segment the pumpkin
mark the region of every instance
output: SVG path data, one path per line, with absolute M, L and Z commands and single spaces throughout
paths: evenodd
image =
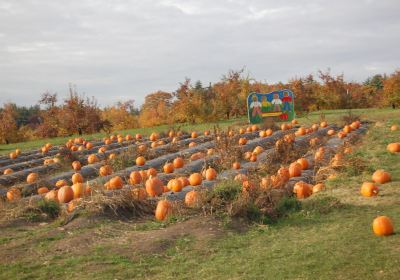
M 210 131 L 209 130 L 205 130 L 204 133 L 205 136 L 209 136 L 210 135 Z
M 132 135 L 128 134 L 127 134 L 125 138 L 127 142 L 128 141 L 132 141 L 133 139 Z
M 7 191 L 6 196 L 8 201 L 16 201 L 20 199 L 21 197 L 21 193 L 19 189 L 15 188 L 11 188 Z
M 296 177 L 301 176 L 302 171 L 302 167 L 300 163 L 295 162 L 295 163 L 290 164 L 289 169 L 289 175 L 292 179 L 292 177 Z
M 248 180 L 244 180 L 242 183 L 242 191 L 248 192 L 249 191 L 255 188 L 255 186 L 252 182 Z
M 44 199 L 48 201 L 53 201 L 58 202 L 58 190 L 51 190 L 45 195 Z
M 173 162 L 173 167 L 176 168 L 182 168 L 184 166 L 184 162 L 183 158 L 179 157 L 178 157 L 174 159 Z
M 72 168 L 76 171 L 82 170 L 81 169 L 81 163 L 78 161 L 73 161 L 72 164 Z
M 153 142 L 158 140 L 158 134 L 154 132 L 152 133 L 151 134 L 149 138 L 151 142 L 152 141 Z
M 311 128 L 313 131 L 317 131 L 319 128 L 318 124 L 313 124 Z
M 376 171 L 375 171 L 372 176 L 372 181 L 378 183 L 383 184 L 391 181 L 391 175 L 387 172 L 381 169 Z
M 322 121 L 320 124 L 321 129 L 322 128 L 326 128 L 328 124 L 326 121 Z
M 51 158 L 49 159 L 45 159 L 44 161 L 44 165 L 47 165 L 55 163 L 53 162 L 55 161 Z
M 62 188 L 60 187 L 68 185 L 67 181 L 62 179 L 63 180 L 59 180 L 55 183 L 55 187 L 58 188 Z
M 215 149 L 211 148 L 210 147 L 207 151 L 207 155 L 209 156 L 215 154 Z
M 258 125 L 255 124 L 251 126 L 251 131 L 254 132 L 258 131 L 259 129 Z
M 109 189 L 113 190 L 117 189 L 121 189 L 122 188 L 124 183 L 121 177 L 120 176 L 116 176 L 111 179 L 110 178 L 109 185 Z
M 392 153 L 399 153 L 400 151 L 400 143 L 391 143 L 387 145 L 387 150 Z
M 298 199 L 303 199 L 309 197 L 312 193 L 312 186 L 302 181 L 298 181 L 294 186 L 293 191 Z
M 81 200 L 82 199 L 77 198 L 79 199 L 74 199 L 67 204 L 67 212 L 69 213 L 73 212 L 78 205 Z
M 247 139 L 245 138 L 240 138 L 238 143 L 240 144 L 238 145 L 245 145 L 247 143 Z
M 306 134 L 306 129 L 304 127 L 300 127 L 297 131 L 298 136 L 302 136 Z
M 378 236 L 387 236 L 393 234 L 394 230 L 394 228 L 393 223 L 389 217 L 385 216 L 378 216 L 378 217 L 374 219 L 372 225 L 374 234 Z
M 170 202 L 166 200 L 162 200 L 158 202 L 157 205 L 155 213 L 155 218 L 160 221 L 162 221 L 170 214 L 171 210 L 172 207 Z
M 17 157 L 17 156 L 16 152 L 11 152 L 9 155 L 10 159 L 16 159 Z
M 129 180 L 132 185 L 139 184 L 142 182 L 142 177 L 139 171 L 132 171 L 130 174 Z
M 168 182 L 167 187 L 168 189 L 174 192 L 178 192 L 182 191 L 183 185 L 181 181 L 177 179 L 172 179 Z
M 197 131 L 196 133 L 195 131 L 191 133 L 191 138 L 197 138 L 198 136 Z
M 8 175 L 13 173 L 13 170 L 9 168 L 5 169 L 3 173 L 4 175 Z
M 205 176 L 206 180 L 215 180 L 217 176 L 217 171 L 213 168 L 208 168 L 205 173 Z
M 87 142 L 85 146 L 87 147 L 85 148 L 89 150 L 93 148 L 93 144 L 91 142 L 88 142 L 88 144 Z
M 257 155 L 261 154 L 264 150 L 261 146 L 256 146 L 258 147 L 254 148 L 253 153 Z
M 100 147 L 98 150 L 98 153 L 105 153 L 107 151 L 107 147 L 103 146 L 104 147 Z
M 310 140 L 309 142 L 310 146 L 317 146 L 319 142 L 319 138 L 316 137 L 311 139 Z
M 98 157 L 94 154 L 90 154 L 92 155 L 89 155 L 87 160 L 88 162 L 88 164 L 93 164 L 99 161 Z
M 239 134 L 244 134 L 246 132 L 245 129 L 241 128 L 239 130 Z
M 109 154 L 108 158 L 109 160 L 113 160 L 116 159 L 117 155 L 114 153 L 110 153 L 112 154 Z
M 352 130 L 350 126 L 349 125 L 345 125 L 343 129 L 343 132 L 347 134 L 351 132 Z
M 73 184 L 79 183 L 83 183 L 83 177 L 80 173 L 76 173 L 72 175 L 72 179 L 71 179 Z
M 248 133 L 252 132 L 251 126 L 250 126 L 246 128 L 246 132 Z
M 190 148 L 197 146 L 197 143 L 195 142 L 190 142 L 188 146 Z
M 324 149 L 318 149 L 316 153 L 315 152 L 314 160 L 316 161 L 320 161 L 324 159 L 325 151 Z
M 44 154 L 48 152 L 49 149 L 48 148 L 44 146 L 44 147 L 41 148 L 41 152 Z M 79 147 L 73 146 L 71 147 L 71 151 L 76 151 L 78 148 Z M 76 149 L 73 149 L 74 148 Z
M 302 170 L 305 170 L 309 168 L 309 164 L 308 160 L 304 158 L 301 158 L 296 161 L 297 162 L 301 165 Z
M 112 174 L 113 172 L 113 170 L 111 166 L 109 165 L 105 165 L 101 167 L 100 167 L 99 171 L 99 175 L 102 176 L 107 176 Z
M 347 133 L 343 131 L 339 131 L 341 132 L 338 132 L 338 137 L 341 139 L 346 137 L 347 135 Z
M 190 183 L 187 177 L 179 177 L 178 180 L 181 181 L 183 187 L 185 187 L 189 185 L 190 185 Z
M 110 138 L 112 141 L 116 141 L 117 140 L 117 136 L 115 135 L 111 135 Z
M 238 181 L 242 182 L 248 180 L 248 179 L 247 175 L 240 173 L 238 174 L 234 177 L 235 182 L 236 181 Z
M 366 197 L 370 197 L 378 195 L 379 191 L 379 189 L 374 183 L 368 182 L 364 182 L 361 187 L 360 193 L 364 196 Z
M 271 129 L 267 129 L 266 132 L 266 136 L 271 136 L 273 134 L 273 130 Z
M 285 123 L 283 124 L 281 124 L 281 130 L 288 130 L 289 128 L 287 124 Z
M 147 150 L 147 146 L 144 144 L 142 144 L 138 146 L 138 152 L 141 153 L 145 153 Z
M 142 156 L 140 156 L 136 158 L 136 165 L 141 166 L 143 166 L 145 163 L 146 162 L 144 157 Z
M 298 120 L 297 119 L 293 119 L 291 122 L 293 126 L 294 125 L 298 124 Z
M 50 191 L 49 190 L 47 187 L 41 187 L 39 188 L 38 188 L 37 192 L 39 195 L 44 194 Z
M 197 152 L 199 153 L 194 153 L 196 154 L 191 155 L 190 160 L 191 158 L 191 161 L 197 160 L 205 157 L 205 154 L 201 152 Z
M 70 202 L 73 198 L 74 197 L 74 193 L 70 186 L 62 186 L 58 191 L 57 197 L 59 202 L 62 203 L 66 203 Z
M 86 149 L 85 148 L 84 146 L 79 146 L 78 151 L 82 151 Z
M 199 207 L 201 202 L 201 197 L 199 192 L 194 190 L 191 191 L 190 191 L 185 195 L 185 199 L 184 201 L 186 206 L 192 208 Z
M 81 183 L 75 183 L 77 184 L 73 184 L 71 188 L 73 192 L 73 197 L 74 199 L 82 197 L 84 195 L 85 189 L 84 185 Z
M 202 182 L 202 175 L 199 173 L 195 173 L 191 174 L 189 178 L 189 182 L 191 186 L 196 186 L 201 184 Z
M 124 138 L 120 137 L 118 137 L 117 140 L 118 143 L 123 143 L 124 142 Z
M 235 162 L 232 164 L 232 168 L 235 169 L 240 169 L 241 166 L 239 162 Z
M 257 155 L 253 153 L 252 154 L 249 159 L 250 162 L 256 162 L 257 160 Z
M 149 177 L 147 171 L 149 170 L 140 170 L 139 172 L 142 178 L 143 183 L 148 177 Z
M 391 126 L 391 131 L 395 131 L 398 130 L 398 125 L 395 124 Z
M 27 176 L 26 180 L 28 184 L 32 184 L 32 183 L 36 182 L 39 176 L 38 173 L 31 173 Z
M 243 157 L 245 158 L 243 159 L 249 160 L 250 160 L 250 159 L 253 154 L 252 152 L 248 151 L 249 152 L 245 152 Z
M 267 136 L 266 131 L 265 130 L 261 130 L 259 133 L 259 137 L 263 138 Z
M 150 178 L 146 180 L 145 186 L 147 194 L 152 197 L 159 196 L 163 193 L 163 184 L 161 180 L 157 177 L 150 176 Z
M 154 168 L 152 167 L 148 169 L 147 172 L 147 177 L 153 176 L 154 178 L 157 174 L 157 170 Z
M 157 146 L 165 145 L 165 142 L 161 140 L 157 142 Z
M 145 200 L 147 197 L 147 193 L 145 189 L 146 188 L 136 188 L 132 189 L 131 193 L 133 198 L 139 200 Z
M 109 139 L 105 139 L 104 143 L 105 145 L 109 145 L 113 142 Z
M 174 167 L 173 163 L 166 163 L 163 167 L 164 174 L 165 173 L 173 173 L 174 171 Z
M 322 191 L 325 187 L 326 186 L 322 183 L 319 183 L 315 185 L 312 187 L 312 193 L 316 193 Z
M 284 167 L 282 167 L 277 171 L 277 175 L 281 178 L 284 183 L 286 183 L 290 178 L 290 176 L 289 169 Z
M 334 134 L 336 133 L 334 129 L 330 129 L 327 131 L 327 135 L 330 136 L 336 135 Z

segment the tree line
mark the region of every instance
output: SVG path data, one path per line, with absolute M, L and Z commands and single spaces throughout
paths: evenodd
M 304 77 L 290 79 L 287 83 L 268 83 L 255 80 L 244 73 L 244 69 L 236 71 L 230 71 L 214 84 L 204 85 L 199 81 L 193 82 L 187 77 L 174 92 L 158 91 L 147 95 L 143 104 L 140 108 L 136 108 L 133 100 L 118 102 L 114 105 L 101 108 L 94 97 L 90 98 L 78 93 L 75 87 L 70 85 L 68 97 L 60 101 L 57 94 L 48 92 L 42 94 L 37 104 L 30 107 L 21 106 L 11 103 L 4 104 L 0 111 L 0 143 L 9 143 L 49 137 L 66 136 L 77 134 L 88 134 L 103 131 L 108 133 L 129 128 L 147 127 L 164 124 L 208 122 L 243 116 L 247 114 L 246 100 L 249 92 L 261 92 L 265 93 L 288 88 L 295 93 L 295 109 L 297 113 L 328 109 L 359 108 L 381 107 L 388 106 L 395 108 L 400 106 L 400 69 L 388 75 L 384 74 L 378 74 L 368 78 L 363 83 L 353 82 L 346 82 L 343 75 L 332 75 L 329 70 L 325 71 L 319 71 L 316 76 L 310 74 Z

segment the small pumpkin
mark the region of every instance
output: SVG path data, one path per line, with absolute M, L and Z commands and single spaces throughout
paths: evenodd
M 56 189 L 57 188 L 60 188 L 64 186 L 68 185 L 67 181 L 63 179 L 62 180 L 58 180 L 55 184 Z
M 98 157 L 94 154 L 90 154 L 92 155 L 89 155 L 87 160 L 88 162 L 88 164 L 93 164 L 99 161 Z
M 17 154 L 15 152 L 11 152 L 9 155 L 10 159 L 16 159 L 17 158 Z
M 399 128 L 397 124 L 393 124 L 391 127 L 391 131 L 397 131 Z
M 309 168 L 309 164 L 308 160 L 304 158 L 301 158 L 296 161 L 301 165 L 302 170 L 305 170 Z
M 194 131 L 194 132 L 191 133 L 191 138 L 197 138 L 198 137 L 198 133 Z
M 238 145 L 245 145 L 247 143 L 247 139 L 245 138 L 240 138 L 238 143 L 240 144 Z
M 148 169 L 147 172 L 147 177 L 153 176 L 153 177 L 157 176 L 157 170 L 154 168 L 152 167 Z
M 325 121 L 323 121 L 320 123 L 320 127 L 322 128 L 326 128 L 328 125 L 329 124 Z
M 44 198 L 45 200 L 49 201 L 53 201 L 58 202 L 58 190 L 49 190 L 51 191 L 47 192 Z
M 182 184 L 183 187 L 185 187 L 189 185 L 190 185 L 190 183 L 187 177 L 179 177 L 178 180 L 180 180 Z
M 393 223 L 389 217 L 385 216 L 378 216 L 378 217 L 374 219 L 372 225 L 374 234 L 378 236 L 387 236 L 393 234 L 394 230 L 394 228 Z
M 192 148 L 198 145 L 197 144 L 196 142 L 190 142 L 188 146 L 190 148 Z
M 271 129 L 267 129 L 266 131 L 266 135 L 267 137 L 272 135 L 273 134 L 273 130 Z

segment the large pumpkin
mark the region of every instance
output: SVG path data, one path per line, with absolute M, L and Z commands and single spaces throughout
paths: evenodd
M 294 185 L 293 191 L 296 195 L 297 198 L 302 199 L 309 197 L 312 193 L 312 186 L 302 181 L 298 182 Z
M 71 201 L 74 197 L 74 193 L 70 186 L 62 186 L 58 191 L 57 197 L 59 202 L 62 203 L 67 203 Z
M 373 224 L 372 225 L 374 234 L 378 236 L 387 236 L 393 234 L 394 230 L 394 227 L 392 222 L 390 218 L 386 216 L 379 216 L 373 220 Z
M 381 169 L 376 171 L 375 171 L 372 176 L 372 181 L 376 182 L 377 183 L 383 184 L 391 181 L 391 175 L 387 172 Z
M 157 205 L 155 213 L 155 218 L 160 221 L 164 220 L 170 213 L 172 208 L 170 202 L 166 200 L 162 200 L 158 202 Z
M 189 182 L 191 186 L 196 186 L 201 184 L 202 182 L 202 175 L 199 173 L 195 173 L 191 174 L 189 178 Z
M 163 192 L 163 184 L 161 180 L 159 178 L 150 176 L 150 178 L 146 180 L 145 186 L 146 190 L 149 196 L 155 197 L 156 196 L 160 196 Z
M 374 183 L 368 182 L 364 182 L 361 187 L 361 189 L 360 191 L 363 196 L 367 197 L 376 196 L 378 194 L 379 190 L 379 189 Z

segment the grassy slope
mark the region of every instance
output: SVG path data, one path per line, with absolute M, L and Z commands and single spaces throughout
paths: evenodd
M 366 166 L 362 169 L 346 168 L 338 178 L 327 182 L 327 190 L 304 201 L 302 211 L 293 213 L 273 226 L 254 226 L 244 233 L 228 232 L 224 236 L 199 245 L 199 241 L 190 234 L 179 238 L 161 253 L 153 254 L 140 254 L 126 247 L 124 255 L 113 249 L 124 245 L 118 244 L 119 235 L 115 235 L 115 242 L 110 241 L 93 247 L 88 251 L 58 255 L 49 249 L 59 239 L 69 239 L 69 233 L 61 232 L 53 237 L 42 240 L 27 248 L 34 247 L 36 257 L 0 264 L 0 278 L 11 279 L 54 278 L 58 276 L 67 278 L 98 279 L 144 278 L 149 279 L 308 279 L 397 279 L 400 274 L 400 164 L 399 155 L 392 155 L 385 152 L 387 143 L 400 140 L 400 131 L 390 132 L 388 128 L 390 123 L 400 119 L 400 113 L 389 116 L 390 120 L 382 127 L 372 127 L 355 154 L 365 160 Z M 375 198 L 364 198 L 359 195 L 360 184 L 371 177 L 371 172 L 378 168 L 384 168 L 391 172 L 393 181 L 381 187 L 380 195 Z M 378 215 L 388 215 L 394 220 L 396 234 L 385 238 L 376 237 L 372 234 L 371 221 Z M 24 239 L 28 245 L 34 236 L 46 231 L 53 230 L 57 225 L 48 225 L 29 232 L 21 232 L 16 229 L 13 234 L 4 235 L 0 233 L 0 244 L 6 244 L 14 239 Z M 370 112 L 369 117 L 382 120 L 388 118 L 388 112 L 379 115 Z M 329 202 L 332 197 L 340 200 L 342 205 L 334 208 Z M 92 234 L 101 234 L 101 226 Z M 126 257 L 126 250 L 130 253 L 130 257 Z
M 4 154 L 19 148 L 23 150 L 38 148 L 49 142 L 55 145 L 64 144 L 69 139 L 78 135 L 76 135 L 69 137 L 64 137 L 50 138 L 31 141 L 9 144 L 8 145 L 4 144 L 0 145 L 0 154 Z M 245 123 L 248 119 L 244 117 L 238 119 L 224 120 L 214 123 L 208 123 L 191 125 L 187 124 L 177 125 L 175 127 L 179 127 L 184 130 L 196 130 L 203 131 L 207 129 L 211 129 L 214 125 L 218 125 L 221 127 L 226 127 Z M 329 121 L 337 121 L 341 115 L 346 114 L 348 110 L 328 110 L 326 111 L 314 112 L 305 117 L 299 119 L 304 123 L 311 123 L 320 119 L 320 114 L 324 113 L 326 117 Z M 383 115 L 388 116 L 396 114 L 396 111 L 391 109 L 356 109 L 351 112 L 356 114 L 360 114 L 366 117 L 379 117 L 379 115 Z M 128 134 L 135 135 L 136 133 L 140 133 L 144 135 L 148 135 L 152 132 L 157 131 L 155 132 L 167 131 L 172 127 L 168 125 L 163 125 L 149 128 L 130 129 L 121 131 L 117 131 L 114 133 Z M 104 133 L 95 133 L 97 134 L 84 135 L 82 136 L 89 140 L 96 139 L 101 139 L 107 135 Z

